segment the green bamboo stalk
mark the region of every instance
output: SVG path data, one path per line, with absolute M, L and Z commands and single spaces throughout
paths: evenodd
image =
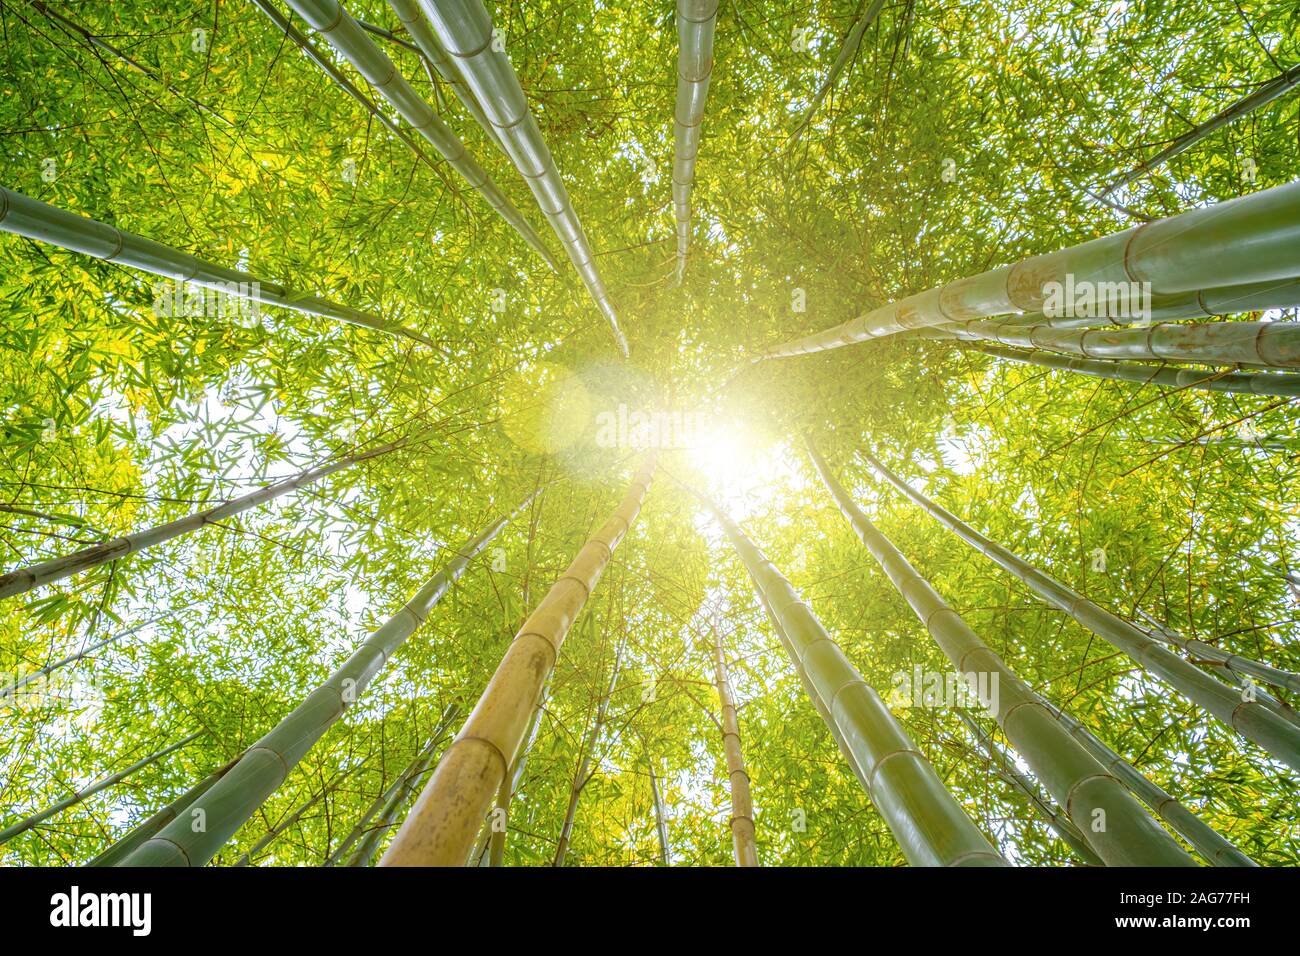
M 974 687 L 984 687 L 987 700 L 981 699 L 1009 740 L 1108 866 L 1191 866 L 1196 864 L 1113 776 L 1066 732 L 1045 706 L 1043 700 L 967 625 L 859 508 L 833 474 L 811 441 L 806 444 L 815 469 L 850 525 L 951 662 L 956 672 Z
M 1048 798 L 1043 796 L 1038 787 L 1028 776 L 1022 773 L 986 732 L 967 713 L 959 713 L 961 718 L 990 762 L 989 766 L 1006 782 L 1021 793 L 1049 826 L 1062 840 L 1082 863 L 1089 866 L 1105 866 L 1103 860 L 1094 852 L 1081 832 L 1066 815 L 1053 805 Z
M 628 357 L 628 346 L 595 263 L 595 256 L 550 152 L 535 121 L 520 83 L 499 41 L 493 37 L 493 20 L 480 0 L 418 0 L 443 49 L 453 58 L 457 68 L 500 138 L 515 167 L 522 174 L 595 303 L 608 322 L 623 357 Z
M 735 861 L 738 867 L 755 867 L 759 865 L 755 836 L 755 827 L 749 775 L 744 762 L 737 709 L 728 671 L 721 633 L 716 626 L 712 626 L 715 686 L 718 693 L 721 712 L 720 724 L 731 799 L 731 812 L 729 820 Z
M 1210 318 L 1226 315 L 1292 308 L 1300 305 L 1300 279 L 1288 279 L 1202 289 L 1197 291 L 1150 296 L 1149 309 L 1137 310 L 1120 308 L 1115 310 L 1119 314 L 1111 315 L 1111 302 L 1105 301 L 1096 303 L 1092 315 L 1046 315 L 1036 312 L 1009 316 L 1001 320 L 1010 326 L 1047 326 L 1058 329 L 1133 325 L 1176 320 Z M 954 323 L 941 328 L 960 330 L 965 323 Z
M 429 579 L 397 613 L 365 640 L 345 663 L 264 736 L 244 752 L 235 768 L 198 800 L 191 811 L 202 810 L 207 818 L 204 831 L 195 833 L 187 819 L 176 820 L 123 861 L 124 866 L 199 866 L 207 863 L 285 779 L 291 770 L 358 696 L 422 622 L 473 560 L 533 496 L 535 491 L 516 510 L 495 520 L 454 554 L 447 564 Z
M 437 165 L 410 135 L 395 121 L 386 114 L 339 69 L 285 16 L 268 0 L 251 0 L 284 34 L 298 46 L 305 55 L 328 75 L 342 89 L 383 125 L 421 161 L 431 169 L 438 170 Z M 398 38 L 391 37 L 395 42 L 402 43 Z
M 677 284 L 682 284 L 690 235 L 690 198 L 695 175 L 695 166 L 701 138 L 701 129 L 713 65 L 713 41 L 719 0 L 677 0 L 676 22 L 679 41 L 676 102 L 674 118 L 674 161 L 672 181 L 672 195 L 676 218 L 677 242 Z
M 595 748 L 598 744 L 610 701 L 618 682 L 623 646 L 621 642 L 616 651 L 611 671 L 611 678 L 598 704 L 593 725 L 581 745 L 581 754 L 571 786 L 566 810 L 552 863 L 553 868 L 563 866 L 569 845 L 576 816 L 576 810 L 582 793 L 590 779 L 589 773 Z
M 369 828 L 370 822 L 376 815 L 394 808 L 400 800 L 401 795 L 409 790 L 409 781 L 423 773 L 432 760 L 438 745 L 443 739 L 459 711 L 459 706 L 453 703 L 446 707 L 432 735 L 415 757 L 393 782 L 374 799 L 352 830 L 326 860 L 325 866 L 334 866 L 340 862 L 356 842 L 364 836 L 374 835 L 376 844 L 384 827 Z
M 419 792 L 422 778 L 436 765 L 436 742 L 421 759 L 412 765 L 402 779 L 400 787 L 390 788 L 376 824 L 367 831 L 355 850 L 344 865 L 348 867 L 366 867 L 373 863 L 383 836 L 398 825 L 398 815 L 406 804 Z M 459 705 L 450 705 L 444 713 L 445 717 L 436 732 L 439 742 L 459 711 Z
M 908 330 L 1020 312 L 1042 312 L 1054 289 L 1067 283 L 1148 284 L 1154 297 L 1236 285 L 1289 281 L 1300 275 L 1300 181 L 1136 226 L 1125 231 L 948 283 L 880 307 L 836 327 L 762 350 L 753 360 L 784 357 L 830 349 Z
M 861 455 L 879 475 L 959 537 L 1014 576 L 1047 603 L 1064 611 L 1082 626 L 1103 639 L 1231 728 L 1294 769 L 1300 769 L 1300 728 L 1257 701 L 1245 700 L 1243 694 L 1174 654 L 1145 633 L 1029 564 L 1018 556 L 984 536 L 903 481 L 865 450 Z
M 455 65 L 441 45 L 421 13 L 415 0 L 389 0 L 389 4 L 417 45 L 419 50 L 441 79 L 446 82 L 462 105 L 496 147 L 509 157 L 502 140 L 460 75 Z
M 1181 650 L 1187 655 L 1208 661 L 1241 677 L 1252 678 L 1293 691 L 1300 692 L 1300 674 L 1276 668 L 1243 656 L 1229 653 L 1197 639 L 1184 637 L 1161 623 L 1147 631 L 1151 637 Z
M 304 815 L 340 786 L 346 778 L 346 774 L 341 774 L 313 795 L 274 827 L 245 853 L 240 856 L 231 866 L 238 867 L 251 865 L 252 860 L 267 846 L 282 834 L 300 821 Z
M 654 769 L 652 760 L 647 752 L 647 762 L 652 799 L 655 816 L 659 853 L 659 861 L 661 866 L 669 867 L 669 838 L 666 821 L 665 807 Z
M 237 761 L 231 760 L 138 825 L 89 862 L 86 866 L 97 867 L 114 866 L 176 818 L 232 768 Z
M 1192 387 L 1228 393 L 1300 397 L 1300 375 L 1265 373 L 1219 373 L 1139 363 L 1072 358 L 1038 351 L 1022 352 L 980 342 L 970 342 L 966 348 L 1012 361 L 1075 372 L 1095 377 L 1180 388 Z
M 1168 146 L 1149 159 L 1144 161 L 1106 186 L 1102 194 L 1103 197 L 1135 181 L 1142 176 L 1151 172 L 1220 128 L 1272 102 L 1300 84 L 1300 64 L 1296 64 L 1272 79 L 1262 84 L 1254 91 L 1177 138 Z
M 328 318 L 406 338 L 437 348 L 437 343 L 429 337 L 368 312 L 359 311 L 316 296 L 308 296 L 275 283 L 265 282 L 245 272 L 219 266 L 143 237 L 41 202 L 0 186 L 0 230 L 149 273 L 211 289 L 221 293 L 324 318 Z
M 265 486 L 241 497 L 230 499 L 217 506 L 147 529 L 90 546 L 68 555 L 13 570 L 0 576 L 0 599 L 13 596 L 83 571 L 91 569 L 179 536 L 235 516 L 350 466 L 381 456 L 432 434 L 432 429 L 415 436 L 396 440 L 366 451 L 339 457 L 332 461 L 306 469 L 295 476 Z
M 872 0 L 868 7 L 856 21 L 848 33 L 836 59 L 814 95 L 800 122 L 792 133 L 786 148 L 793 148 L 804 131 L 811 123 L 814 115 L 837 82 L 841 73 L 852 58 L 856 55 L 866 31 L 876 19 L 884 6 L 884 0 Z
M 1086 359 L 1191 362 L 1210 365 L 1230 365 L 1243 364 L 1268 368 L 1300 368 L 1300 322 L 1223 322 L 1199 324 L 1155 324 L 1138 328 L 1080 329 L 1062 329 L 1043 326 L 1018 327 L 996 321 L 973 321 L 953 330 L 958 337 L 993 341 L 1021 348 L 1033 348 L 1080 356 Z
M 500 190 L 452 131 L 416 92 L 390 59 L 336 0 L 288 0 L 289 4 L 315 31 L 319 33 L 393 106 L 395 110 L 429 142 L 485 201 L 555 270 L 556 264 L 534 229 Z
M 1212 865 L 1249 867 L 1257 864 L 1225 838 L 1096 737 L 1075 719 L 1048 701 L 1046 706 L 1079 742 L 1093 753 L 1097 759 L 1128 786 L 1134 794 L 1165 820 L 1173 830 L 1185 839 Z
M 1002 866 L 1007 864 L 959 806 L 874 689 L 865 682 L 796 591 L 731 518 L 709 500 L 703 498 L 752 576 L 790 643 L 797 669 L 803 668 L 823 704 L 821 709 L 854 755 L 852 763 L 876 808 L 889 826 L 910 864 L 921 866 Z
M 32 672 L 15 681 L 4 688 L 0 688 L 0 700 L 13 695 L 24 686 L 34 681 L 42 679 L 51 673 L 69 664 L 85 658 L 96 651 L 138 631 L 160 620 L 161 616 L 138 624 L 116 633 L 105 639 Z
M 138 770 L 157 761 L 179 749 L 201 736 L 204 731 L 197 731 L 187 737 L 163 749 L 141 759 L 122 770 L 100 779 L 84 788 L 46 808 L 19 821 L 0 831 L 0 845 L 36 826 L 45 820 L 119 782 Z

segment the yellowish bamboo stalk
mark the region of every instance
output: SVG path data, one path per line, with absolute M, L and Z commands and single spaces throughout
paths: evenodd
M 476 837 L 523 740 L 545 684 L 571 626 L 577 618 L 618 545 L 636 519 L 653 476 L 655 461 L 652 453 L 635 476 L 625 498 L 604 526 L 588 541 L 518 632 L 459 735 L 446 751 L 438 767 L 382 859 L 380 866 L 463 866 L 473 850 Z
M 721 705 L 723 742 L 729 777 L 732 802 L 730 826 L 732 832 L 736 865 L 740 867 L 757 867 L 758 863 L 750 783 L 743 759 L 737 714 L 727 668 L 721 634 L 714 627 L 715 679 Z

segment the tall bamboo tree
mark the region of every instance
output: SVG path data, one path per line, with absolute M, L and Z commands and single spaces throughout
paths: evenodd
M 179 536 L 225 520 L 356 464 L 371 460 L 430 437 L 438 431 L 434 428 L 381 445 L 363 452 L 346 454 L 307 469 L 294 476 L 268 485 L 242 496 L 228 500 L 216 506 L 160 525 L 84 548 L 71 554 L 10 571 L 0 576 L 0 600 L 116 560 Z
M 353 309 L 316 296 L 306 295 L 241 271 L 219 266 L 130 232 L 58 208 L 0 186 L 0 230 L 114 263 L 209 289 L 225 295 L 283 307 L 298 312 L 341 321 L 438 347 L 433 339 L 371 313 Z
M 51 817 L 118 783 L 140 769 L 156 762 L 187 745 L 202 735 L 204 731 L 197 731 L 183 739 L 137 761 L 122 770 L 97 780 L 60 801 L 7 827 L 0 831 L 0 845 L 34 827 Z
M 1125 231 L 947 283 L 874 309 L 842 325 L 762 350 L 755 360 L 790 356 L 830 349 L 908 330 L 1018 312 L 1042 312 L 1056 289 L 1071 284 L 1149 284 L 1152 295 L 1169 295 L 1225 286 L 1293 280 L 1300 275 L 1300 182 L 1296 182 L 1144 224 Z
M 731 809 L 729 824 L 732 835 L 736 865 L 742 867 L 759 866 L 756 844 L 752 797 L 749 778 L 743 757 L 737 711 L 729 677 L 721 631 L 713 625 L 715 678 L 722 716 L 721 730 L 731 797 Z
M 917 866 L 1003 866 L 1006 862 L 962 810 L 877 693 L 862 678 L 793 587 L 728 516 L 709 501 L 714 514 L 760 590 L 769 609 L 780 620 L 796 661 L 817 691 L 826 713 L 849 749 L 868 794 L 895 837 L 908 861 Z
M 234 768 L 189 807 L 189 815 L 202 813 L 206 824 L 198 833 L 186 818 L 176 820 L 122 861 L 125 866 L 197 866 L 207 863 L 287 777 L 291 770 L 362 692 L 427 616 L 468 566 L 537 492 L 532 494 L 512 512 L 496 519 L 454 554 L 385 624 L 371 634 L 346 661 L 274 728 L 245 751 Z
M 1254 700 L 1173 654 L 1150 636 L 1029 564 L 1018 556 L 984 536 L 903 481 L 866 451 L 861 455 L 882 478 L 981 553 L 1018 578 L 1042 600 L 1068 613 L 1074 620 L 1121 651 L 1234 730 L 1295 769 L 1300 769 L 1300 728 L 1259 701 Z
M 389 57 L 369 37 L 337 0 L 288 0 L 290 6 L 334 47 L 393 107 L 400 115 L 426 139 L 488 204 L 554 269 L 556 264 L 534 229 L 491 179 L 450 128 L 416 92 Z
M 1019 351 L 981 342 L 967 343 L 967 348 L 1011 361 L 1076 372 L 1094 377 L 1179 388 L 1195 388 L 1229 393 L 1300 397 L 1300 375 L 1290 374 L 1215 372 L 1122 361 L 1070 358 L 1052 353 Z
M 1060 708 L 1048 703 L 1048 707 L 1075 738 L 1093 753 L 1096 758 L 1130 788 L 1132 792 L 1163 819 L 1213 866 L 1257 866 L 1255 862 L 1229 841 L 1209 826 L 1166 791 L 1157 785 Z
M 982 688 L 980 702 L 996 720 L 1006 736 L 1108 866 L 1194 866 L 1194 862 L 1115 778 L 1053 718 L 1042 699 L 987 646 L 866 516 L 847 493 L 810 440 L 807 447 L 816 470 L 849 523 L 956 669 L 975 688 Z
M 677 283 L 682 283 L 690 237 L 690 200 L 695 174 L 695 166 L 700 144 L 702 125 L 713 63 L 713 39 L 719 0 L 677 0 L 676 20 L 679 48 L 677 67 L 677 89 L 674 119 L 674 160 L 672 182 L 672 196 L 676 219 L 677 243 Z
M 604 526 L 590 539 L 519 630 L 460 733 L 456 737 L 381 860 L 380 866 L 463 866 L 469 858 L 476 835 L 517 755 L 545 684 L 566 637 L 619 544 L 636 519 L 654 473 L 655 459 L 651 454 L 635 476 L 626 496 Z
M 492 19 L 480 0 L 420 0 L 421 8 L 428 17 L 441 45 L 450 55 L 519 172 L 523 176 L 599 310 L 608 321 L 623 357 L 628 355 L 627 342 L 598 271 L 588 237 L 573 208 L 568 192 L 528 105 L 527 98 L 504 51 L 504 43 L 494 31 Z

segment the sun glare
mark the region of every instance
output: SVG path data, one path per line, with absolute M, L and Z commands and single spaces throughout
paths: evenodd
M 743 520 L 752 513 L 782 500 L 792 492 L 804 488 L 807 480 L 806 471 L 796 452 L 784 441 L 765 441 L 742 421 L 714 422 L 699 431 L 687 453 L 689 464 L 704 478 L 706 492 L 736 520 Z

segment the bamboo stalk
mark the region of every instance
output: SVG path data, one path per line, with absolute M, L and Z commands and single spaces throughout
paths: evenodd
M 959 616 L 859 508 L 833 474 L 810 440 L 807 447 L 815 469 L 851 526 L 960 675 L 974 687 L 985 688 L 981 704 L 987 708 L 1008 739 L 1108 866 L 1195 866 L 1194 862 L 1111 774 L 1055 720 L 1043 701 Z
M 1005 866 L 1006 862 L 962 810 L 876 692 L 859 674 L 792 586 L 726 514 L 704 498 L 764 596 L 765 603 L 779 620 L 792 650 L 797 669 L 801 668 L 817 691 L 823 713 L 853 755 L 851 762 L 868 794 L 889 827 L 912 866 Z
M 437 348 L 437 343 L 429 337 L 367 312 L 359 311 L 316 296 L 308 296 L 241 271 L 219 266 L 143 237 L 41 202 L 0 186 L 0 230 L 149 273 L 211 289 L 221 293 L 324 318 L 328 318 L 406 338 Z
M 495 130 L 517 170 L 522 174 L 595 303 L 608 322 L 623 357 L 628 357 L 628 346 L 595 263 L 595 256 L 550 152 L 535 121 L 520 83 L 505 53 L 494 38 L 492 19 L 480 0 L 418 0 L 443 49 L 453 58 L 458 70 Z
M 407 603 L 358 647 L 348 660 L 265 735 L 245 751 L 234 768 L 196 802 L 190 813 L 202 811 L 207 819 L 202 832 L 195 832 L 187 819 L 176 820 L 123 861 L 123 866 L 198 866 L 207 863 L 287 777 L 291 770 L 364 690 L 466 569 L 469 563 L 531 499 L 532 495 L 511 513 L 498 518 L 463 546 L 438 572 L 428 579 Z
M 519 630 L 474 709 L 379 863 L 383 866 L 463 866 L 469 858 L 477 832 L 516 756 L 545 684 L 569 630 L 582 609 L 621 540 L 628 533 L 639 512 L 655 468 L 652 454 L 635 476 L 626 497 L 603 527 L 590 539 Z
M 729 825 L 732 835 L 735 861 L 738 867 L 755 867 L 759 865 L 758 859 L 750 782 L 743 758 L 737 711 L 729 677 L 724 648 L 720 631 L 714 626 L 715 685 L 719 696 L 722 717 L 721 729 L 731 797 L 731 811 Z
M 1048 701 L 1047 706 L 1075 738 L 1094 754 L 1097 759 L 1128 786 L 1134 794 L 1165 820 L 1171 828 L 1185 839 L 1213 866 L 1258 866 L 1255 862 L 1168 793 L 1135 768 L 1072 717 Z
M 1131 229 L 938 286 L 877 308 L 839 326 L 765 349 L 754 360 L 791 356 L 835 348 L 903 331 L 1012 313 L 1042 312 L 1054 288 L 1072 282 L 1136 284 L 1149 283 L 1151 295 L 1162 296 L 1233 285 L 1289 281 L 1300 275 L 1300 181 L 1136 226 Z
M 350 466 L 388 453 L 433 433 L 432 429 L 415 436 L 396 440 L 366 451 L 343 456 L 329 462 L 307 469 L 295 476 L 271 484 L 213 507 L 167 523 L 87 547 L 68 555 L 13 570 L 0 576 L 0 600 L 116 560 L 179 536 L 235 516 Z
M 676 218 L 677 242 L 677 284 L 682 283 L 690 237 L 690 202 L 701 135 L 701 129 L 713 65 L 713 41 L 719 0 L 677 0 L 676 22 L 679 42 L 676 103 L 674 117 L 674 161 L 672 181 L 672 195 Z
M 33 681 L 39 680 L 70 663 L 83 659 L 96 651 L 138 631 L 160 620 L 160 616 L 130 627 L 64 658 L 25 675 L 4 688 L 0 688 L 0 700 L 13 695 L 17 691 Z
M 1170 145 L 1110 183 L 1102 192 L 1103 197 L 1147 174 L 1220 128 L 1272 102 L 1300 84 L 1300 64 L 1296 64 L 1272 79 L 1262 84 L 1254 91 L 1177 138 Z
M 203 731 L 197 731 L 185 738 L 139 760 L 122 770 L 97 780 L 84 788 L 46 808 L 19 821 L 0 831 L 0 844 L 4 844 L 16 836 L 38 825 L 45 820 L 119 782 L 138 770 L 155 762 L 185 746 L 202 735 Z
M 669 867 L 669 838 L 664 804 L 653 765 L 653 761 L 647 752 L 647 763 L 656 827 L 657 839 L 659 850 L 659 862 L 661 866 Z
M 840 74 L 859 49 L 865 32 L 877 18 L 884 5 L 884 0 L 872 0 L 867 8 L 855 22 L 848 33 L 836 59 L 833 63 L 824 80 L 819 86 L 801 120 L 791 135 L 787 147 L 787 151 L 795 145 L 803 132 L 810 124 L 816 112 L 838 80 Z
M 410 762 L 390 785 L 378 794 L 350 832 L 326 860 L 324 866 L 334 866 L 340 862 L 363 836 L 367 838 L 348 864 L 359 859 L 369 860 L 370 854 L 364 852 L 368 844 L 372 851 L 386 827 L 383 822 L 385 815 L 391 810 L 395 810 L 400 801 L 409 789 L 409 782 L 425 771 L 434 757 L 438 744 L 442 741 L 459 711 L 459 706 L 453 703 L 446 707 L 431 737 Z M 371 828 L 369 822 L 379 813 L 382 821 L 379 826 Z
M 389 0 L 389 4 L 407 31 L 415 41 L 419 50 L 441 78 L 449 86 L 462 105 L 496 147 L 508 156 L 502 140 L 460 75 L 456 67 L 439 42 L 421 13 L 415 0 Z
M 617 685 L 620 669 L 623 646 L 621 642 L 615 653 L 609 683 L 597 706 L 594 722 L 581 747 L 581 757 L 575 770 L 565 814 L 552 863 L 553 868 L 563 865 L 569 847 L 576 816 L 576 811 L 581 795 L 590 779 L 590 770 L 595 748 L 598 744 L 610 701 Z M 503 780 L 502 789 L 507 786 Z
M 1064 611 L 1082 626 L 1106 641 L 1232 729 L 1295 769 L 1300 769 L 1300 729 L 1261 703 L 1245 699 L 1245 695 L 1174 654 L 1144 632 L 1062 584 L 978 532 L 906 483 L 865 451 L 863 457 L 879 475 L 959 537 L 1014 576 L 1048 604 Z
M 510 807 L 521 786 L 529 755 L 540 728 L 540 718 L 549 694 L 549 681 L 540 695 L 538 707 L 534 711 L 524 743 L 514 760 L 509 775 L 499 788 L 495 807 L 503 824 L 507 821 Z M 508 833 L 508 828 L 504 825 L 498 828 L 491 828 L 488 838 L 486 862 L 488 866 L 499 867 L 503 865 Z
M 237 758 L 214 771 L 198 783 L 152 815 L 85 865 L 95 867 L 115 866 L 139 846 L 158 832 L 179 815 L 227 773 L 237 763 Z
M 1300 368 L 1300 322 L 1224 322 L 1182 325 L 1161 323 L 1138 328 L 1082 329 L 1062 329 L 1043 326 L 1016 327 L 1002 321 L 974 321 L 951 329 L 958 338 L 995 341 L 1007 345 L 1081 356 L 1086 359 L 1191 362 L 1210 365 L 1230 365 L 1243 364 L 1268 368 Z
M 309 811 L 335 790 L 346 778 L 346 774 L 340 774 L 336 779 L 322 788 L 275 826 L 252 847 L 235 861 L 231 866 L 238 867 L 249 866 L 254 858 L 280 835 L 296 824 Z
M 1081 832 L 1067 816 L 1042 795 L 1037 785 L 1031 779 L 1021 772 L 985 731 L 965 712 L 958 714 L 990 762 L 990 767 L 1005 781 L 1023 795 L 1049 826 L 1062 840 L 1082 863 L 1089 866 L 1105 866 L 1104 861 L 1094 852 Z
M 418 793 L 421 779 L 432 767 L 436 754 L 431 752 L 411 768 L 402 781 L 402 785 L 392 792 L 382 809 L 376 823 L 365 835 L 344 865 L 350 868 L 363 868 L 372 865 L 382 839 L 398 822 L 398 815 L 409 800 Z
M 421 161 L 430 168 L 438 171 L 437 165 L 410 135 L 395 121 L 386 114 L 337 67 L 285 16 L 268 0 L 251 0 L 254 4 L 266 14 L 278 28 L 296 44 L 307 57 L 319 67 L 342 89 L 383 125 Z M 391 37 L 394 42 L 403 43 L 399 38 Z M 364 23 L 359 25 L 369 29 Z
M 1054 353 L 1022 352 L 980 342 L 967 343 L 967 348 L 997 357 L 1027 364 L 1076 372 L 1095 377 L 1180 388 L 1192 387 L 1219 392 L 1290 397 L 1300 397 L 1300 375 L 1265 373 L 1221 373 L 1129 362 L 1068 358 Z
M 399 115 L 427 140 L 487 203 L 555 270 L 556 264 L 534 229 L 500 190 L 452 131 L 416 92 L 387 55 L 364 31 L 337 0 L 288 0 L 289 4 L 315 31 L 319 33 L 392 105 Z

